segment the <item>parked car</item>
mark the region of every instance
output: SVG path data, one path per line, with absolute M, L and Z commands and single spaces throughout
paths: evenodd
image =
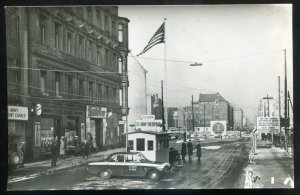
M 104 179 L 108 179 L 114 176 L 124 176 L 147 177 L 151 180 L 157 180 L 163 175 L 169 172 L 171 168 L 169 163 L 155 162 L 148 160 L 142 153 L 136 152 L 132 152 L 128 153 L 124 152 L 114 153 L 109 156 L 106 160 L 99 162 L 92 162 L 87 165 L 87 170 L 91 173 L 97 174 Z

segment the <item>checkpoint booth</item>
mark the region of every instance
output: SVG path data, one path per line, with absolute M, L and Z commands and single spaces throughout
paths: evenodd
M 169 162 L 169 140 L 168 138 L 169 134 L 165 132 L 143 131 L 134 131 L 136 132 L 132 132 L 128 133 L 128 146 L 131 152 L 140 152 L 147 158 L 152 161 L 161 162 Z

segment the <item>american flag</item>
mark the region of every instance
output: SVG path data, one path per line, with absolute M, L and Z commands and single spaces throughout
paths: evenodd
M 160 43 L 165 43 L 165 32 L 164 25 L 165 27 L 164 23 L 165 24 L 164 22 L 158 29 L 155 33 L 150 40 L 147 45 L 140 54 L 136 55 L 138 56 L 143 54 L 154 46 Z

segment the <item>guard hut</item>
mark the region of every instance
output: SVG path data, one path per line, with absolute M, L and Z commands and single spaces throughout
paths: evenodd
M 134 131 L 136 132 L 132 132 L 128 133 L 128 146 L 131 152 L 140 152 L 147 158 L 152 161 L 161 162 L 169 162 L 169 143 L 168 136 L 169 134 L 165 132 L 143 131 Z

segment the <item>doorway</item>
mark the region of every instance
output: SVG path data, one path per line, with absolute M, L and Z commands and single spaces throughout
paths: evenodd
M 95 131 L 96 141 L 96 145 L 99 149 L 100 148 L 103 146 L 103 119 L 95 119 Z

